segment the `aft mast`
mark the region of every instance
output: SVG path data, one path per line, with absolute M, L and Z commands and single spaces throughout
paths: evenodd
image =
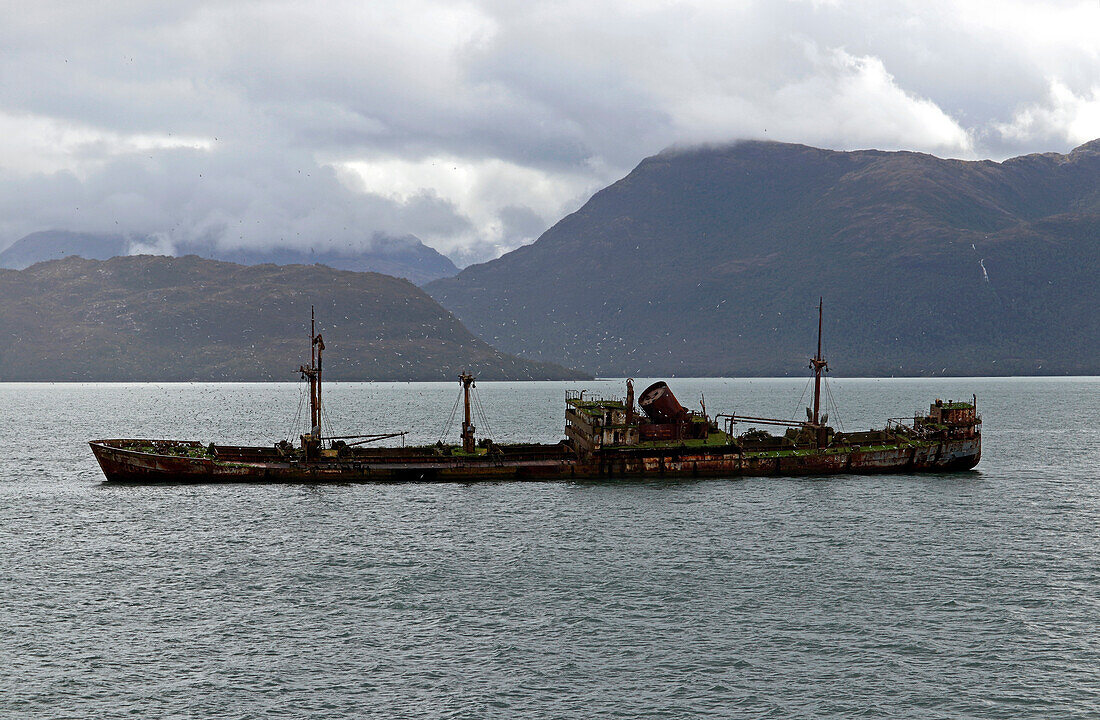
M 820 398 L 822 371 L 828 369 L 827 363 L 822 356 L 822 330 L 823 308 L 823 298 L 819 298 L 819 322 L 817 344 L 817 352 L 815 356 L 811 358 L 810 365 L 814 372 L 815 383 L 814 396 L 812 419 L 812 423 L 816 428 L 820 428 L 821 423 L 820 416 Z
M 459 378 L 463 393 L 464 401 L 464 416 L 461 435 L 463 451 L 467 453 L 475 453 L 475 429 L 472 423 L 471 411 L 470 390 L 474 385 L 475 377 L 463 371 Z
M 312 428 L 312 432 L 319 441 L 321 437 L 322 411 L 322 384 L 323 364 L 322 357 L 325 347 L 321 334 L 315 332 L 315 321 L 313 309 L 311 306 L 311 355 L 315 355 L 314 367 L 315 371 L 315 389 L 314 418 Z
M 316 332 L 315 313 L 311 305 L 311 328 L 310 333 L 311 361 L 309 366 L 301 366 L 299 370 L 303 378 L 307 379 L 309 383 L 310 421 L 310 433 L 301 436 L 302 446 L 307 458 L 315 455 L 319 452 L 321 444 L 321 422 L 322 411 L 321 407 L 322 381 L 322 357 L 325 346 L 321 335 Z

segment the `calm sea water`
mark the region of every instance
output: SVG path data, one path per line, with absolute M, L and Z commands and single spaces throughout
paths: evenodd
M 0 385 L 0 718 L 689 718 L 716 717 L 1096 718 L 1100 709 L 1100 378 L 1045 379 L 833 380 L 840 421 L 850 430 L 914 412 L 932 400 L 977 396 L 985 420 L 984 457 L 975 472 L 952 475 L 592 483 L 293 486 L 113 487 L 104 485 L 85 441 L 96 437 L 171 437 L 267 444 L 291 432 L 300 397 L 297 384 Z M 326 392 L 335 431 L 411 430 L 410 441 L 436 441 L 457 395 L 458 384 L 333 384 Z M 561 437 L 565 389 L 622 394 L 620 381 L 581 383 L 481 383 L 480 394 L 495 439 L 555 441 Z M 802 415 L 804 382 L 788 380 L 675 380 L 671 386 L 685 404 L 752 414 Z

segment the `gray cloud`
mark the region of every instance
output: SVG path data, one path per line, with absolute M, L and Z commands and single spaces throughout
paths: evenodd
M 874 2 L 870 0 L 725 2 L 637 0 L 568 0 L 550 3 L 406 1 L 400 2 L 256 3 L 227 1 L 75 4 L 43 2 L 0 10 L 0 247 L 31 231 L 49 228 L 159 235 L 167 242 L 203 238 L 226 245 L 362 246 L 377 234 L 415 234 L 461 263 L 483 260 L 530 240 L 591 193 L 667 145 L 763 137 L 840 148 L 908 148 L 957 157 L 1002 157 L 1030 151 L 1062 151 L 1100 135 L 1100 7 L 1091 2 Z
M 83 231 L 162 236 L 169 243 L 208 241 L 227 248 L 278 245 L 338 250 L 366 246 L 377 233 L 394 236 L 412 233 L 425 237 L 446 237 L 471 231 L 470 223 L 447 201 L 425 190 L 401 202 L 356 190 L 340 180 L 335 168 L 317 165 L 307 153 L 264 153 L 262 148 L 239 151 L 174 148 L 139 157 L 131 156 L 112 159 L 80 178 L 69 172 L 22 177 L 6 172 L 0 175 L 0 231 L 13 238 L 40 228 L 77 228 Z

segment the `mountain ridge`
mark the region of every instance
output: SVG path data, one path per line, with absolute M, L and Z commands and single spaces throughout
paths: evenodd
M 453 380 L 463 370 L 485 379 L 567 379 L 587 377 L 563 367 L 524 360 L 500 352 L 478 339 L 418 287 L 406 280 L 375 273 L 340 271 L 319 265 L 239 265 L 196 257 L 128 256 L 99 261 L 73 257 L 39 263 L 23 270 L 0 270 L 0 294 L 6 301 L 0 308 L 0 381 L 252 381 L 293 380 L 304 356 L 309 358 L 308 326 L 312 306 L 316 306 L 319 328 L 326 340 L 326 378 L 333 380 Z
M 1097 238 L 1100 230 L 1100 142 L 1088 143 L 1067 154 L 1033 154 L 1000 162 L 949 160 L 912 152 L 822 150 L 803 145 L 748 141 L 720 147 L 670 149 L 642 161 L 630 174 L 602 190 L 528 246 L 427 285 L 426 289 L 484 340 L 529 358 L 551 359 L 601 375 L 767 375 L 800 373 L 812 346 L 817 297 L 825 296 L 827 339 L 839 355 L 835 366 L 850 375 L 1100 373 L 1095 357 L 1100 331 L 1088 303 L 1096 301 Z M 1065 320 L 1071 329 L 1063 332 L 1053 319 Z
M 406 278 L 420 285 L 432 280 L 456 274 L 459 270 L 450 259 L 424 244 L 414 235 L 396 237 L 377 235 L 372 238 L 368 248 L 355 252 L 301 250 L 285 246 L 224 248 L 209 242 L 183 242 L 171 248 L 172 252 L 148 252 L 159 247 L 156 238 L 108 234 L 84 233 L 65 230 L 50 230 L 32 233 L 19 239 L 0 253 L 0 268 L 24 269 L 38 262 L 70 256 L 99 260 L 134 254 L 161 254 L 173 256 L 197 255 L 205 258 L 244 265 L 273 264 L 281 265 L 304 264 L 323 264 L 335 269 L 362 272 L 376 272 Z

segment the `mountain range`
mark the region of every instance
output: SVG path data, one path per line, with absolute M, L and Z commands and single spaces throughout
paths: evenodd
M 319 329 L 325 340 L 325 377 L 332 380 L 454 380 L 463 369 L 483 379 L 565 379 L 583 376 L 555 365 L 524 360 L 497 351 L 475 337 L 435 301 L 409 281 L 375 273 L 341 271 L 318 265 L 244 266 L 195 257 L 130 256 L 101 261 L 73 257 L 36 264 L 26 270 L 0 270 L 0 381 L 210 381 L 295 380 L 297 367 L 309 358 L 310 309 L 315 305 Z
M 845 375 L 921 375 L 1100 374 L 1100 140 L 1063 154 L 1033 154 L 999 162 L 944 159 L 916 152 L 833 151 L 792 144 L 751 141 L 724 146 L 674 148 L 644 160 L 626 177 L 601 191 L 528 246 L 425 286 L 428 291 L 482 339 L 505 351 L 609 376 L 722 376 L 802 374 L 815 347 L 818 299 L 824 297 L 826 350 L 833 372 Z
M 418 284 L 455 274 L 459 271 L 450 259 L 424 244 L 413 235 L 398 237 L 375 235 L 364 250 L 341 252 L 330 250 L 303 250 L 281 246 L 228 248 L 205 242 L 183 242 L 172 245 L 170 253 L 155 250 L 159 245 L 156 238 L 50 230 L 32 233 L 18 240 L 0 254 L 0 268 L 22 269 L 39 262 L 73 256 L 99 260 L 134 254 L 198 255 L 202 257 L 245 265 L 271 263 L 280 265 L 303 264 L 322 264 L 336 269 L 364 272 L 377 272 L 407 279 Z

